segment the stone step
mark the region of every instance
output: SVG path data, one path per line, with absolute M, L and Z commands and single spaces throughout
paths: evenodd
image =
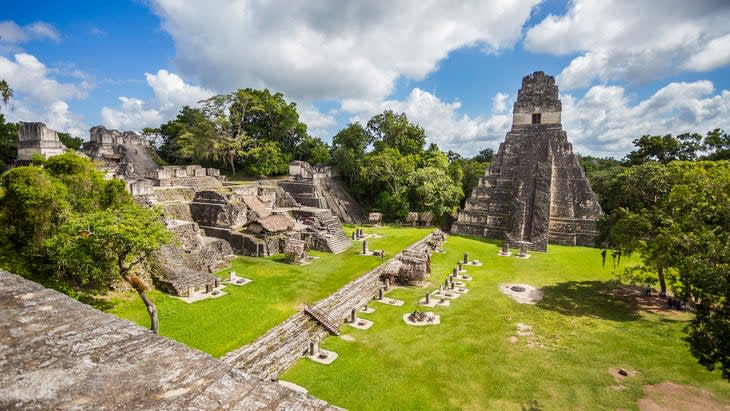
M 304 312 L 311 316 L 326 328 L 330 332 L 335 335 L 340 335 L 339 329 L 334 320 L 327 314 L 325 312 L 313 307 L 305 305 Z

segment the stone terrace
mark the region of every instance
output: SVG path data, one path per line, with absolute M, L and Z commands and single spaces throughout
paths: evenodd
M 323 401 L 272 382 L 266 382 L 251 376 L 244 370 L 231 370 L 230 366 L 206 354 L 157 335 L 129 322 L 101 312 L 59 293 L 4 271 L 0 270 L 0 389 L 0 409 L 34 410 L 39 409 L 146 409 L 165 410 L 246 409 L 302 409 L 315 410 L 336 409 Z
M 264 379 L 276 378 L 301 358 L 309 345 L 310 341 L 318 341 L 329 335 L 329 331 L 321 324 L 303 312 L 298 312 L 252 343 L 227 354 L 222 360 L 237 369 L 245 370 Z M 360 308 L 368 303 L 384 285 L 381 277 L 388 264 L 384 263 L 342 287 L 333 294 L 314 305 L 315 310 L 325 313 L 335 321 L 334 327 L 340 327 L 347 319 L 352 309 Z M 428 241 L 434 233 L 430 234 L 410 246 L 406 250 L 416 252 L 423 252 L 429 249 Z M 387 262 L 397 259 L 403 254 L 398 253 Z

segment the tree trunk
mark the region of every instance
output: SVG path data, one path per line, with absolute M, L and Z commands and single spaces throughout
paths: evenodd
M 666 283 L 663 271 L 663 267 L 660 265 L 658 265 L 657 268 L 658 277 L 660 286 L 661 294 L 659 295 L 665 296 L 667 287 L 666 288 Z
M 147 297 L 146 292 L 142 291 L 138 292 L 143 301 L 146 306 L 148 313 L 150 317 L 151 325 L 150 329 L 154 334 L 158 334 L 159 329 L 159 325 L 158 316 L 155 304 Z
M 144 285 L 138 277 L 134 277 L 137 281 L 133 280 L 133 278 L 125 272 L 122 276 L 125 281 L 127 282 L 137 291 L 146 307 L 150 318 L 151 324 L 150 329 L 154 334 L 158 334 L 159 327 L 159 323 L 158 316 L 155 304 L 150 300 L 146 294 Z

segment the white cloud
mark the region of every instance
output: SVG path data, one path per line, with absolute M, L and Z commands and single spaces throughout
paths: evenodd
M 605 82 L 611 80 L 627 80 L 631 82 L 641 82 L 659 78 L 683 69 L 702 71 L 714 69 L 730 63 L 730 26 L 726 25 L 730 18 L 730 3 L 721 1 L 703 1 L 667 0 L 660 3 L 650 0 L 610 0 L 600 1 L 576 0 L 571 3 L 568 12 L 561 16 L 550 15 L 526 32 L 525 47 L 531 51 L 562 55 L 581 53 L 560 73 L 559 82 L 562 90 L 589 86 L 596 78 Z
M 487 147 L 496 148 L 499 142 L 504 139 L 506 133 L 512 124 L 511 110 L 507 111 L 507 103 L 508 95 L 503 93 L 497 93 L 493 99 L 493 112 L 489 118 L 477 117 L 473 118 L 465 114 L 460 114 L 461 102 L 455 101 L 450 103 L 442 101 L 435 95 L 415 87 L 404 101 L 390 100 L 379 103 L 371 103 L 364 101 L 352 101 L 343 102 L 343 111 L 356 112 L 350 121 L 359 121 L 365 124 L 373 115 L 386 110 L 391 110 L 397 113 L 404 112 L 410 121 L 423 127 L 428 138 L 428 143 L 436 143 L 444 151 L 452 150 L 467 156 L 475 155 L 479 151 Z
M 324 139 L 328 139 L 332 134 L 332 127 L 337 124 L 335 117 L 330 113 L 322 113 L 318 108 L 311 104 L 297 104 L 297 110 L 301 122 L 307 125 L 307 130 L 310 135 Z
M 703 134 L 707 131 L 715 128 L 730 129 L 730 91 L 725 90 L 713 95 L 714 89 L 712 82 L 704 81 L 671 83 L 659 90 L 648 98 L 633 105 L 622 87 L 612 86 L 595 86 L 589 89 L 583 97 L 578 99 L 570 95 L 562 95 L 563 109 L 563 123 L 569 139 L 575 146 L 575 151 L 584 154 L 621 158 L 628 152 L 634 149 L 632 141 L 646 134 L 661 135 L 670 133 L 675 135 L 687 132 L 698 132 Z
M 61 38 L 60 35 L 52 25 L 42 22 L 36 22 L 22 27 L 11 21 L 2 21 L 0 24 L 0 43 L 6 43 L 15 44 L 29 41 L 35 39 L 49 39 L 53 41 L 59 42 Z
M 118 108 L 102 107 L 101 112 L 102 123 L 106 126 L 114 129 L 129 130 L 140 130 L 146 127 L 155 127 L 175 117 L 183 105 L 192 105 L 215 94 L 213 91 L 185 83 L 177 74 L 162 70 L 158 70 L 157 74 L 145 73 L 146 82 L 152 90 L 154 97 L 149 103 L 136 98 L 126 97 L 118 97 L 122 105 Z
M 381 100 L 391 93 L 396 80 L 402 77 L 419 80 L 437 68 L 438 63 L 452 51 L 465 46 L 474 46 L 495 50 L 512 47 L 520 37 L 522 27 L 532 8 L 539 1 L 471 0 L 457 3 L 411 0 L 365 2 L 354 0 L 329 0 L 314 2 L 231 0 L 211 0 L 204 2 L 185 2 L 178 0 L 155 0 L 153 8 L 162 19 L 162 27 L 172 35 L 176 46 L 176 63 L 183 74 L 200 79 L 201 84 L 214 89 L 228 91 L 243 87 L 268 88 L 283 92 L 290 98 L 303 101 L 351 99 Z
M 685 63 L 684 67 L 690 70 L 699 71 L 707 71 L 730 64 L 730 33 L 729 35 L 714 39 L 708 43 L 706 48 L 694 55 Z
M 59 81 L 52 77 L 56 70 L 50 69 L 33 55 L 22 53 L 14 55 L 14 61 L 0 55 L 0 77 L 6 80 L 14 91 L 14 95 L 8 107 L 1 107 L 8 121 L 41 121 L 54 130 L 68 132 L 78 136 L 85 136 L 87 128 L 82 119 L 70 111 L 67 101 L 86 98 L 91 85 L 86 79 L 75 83 Z

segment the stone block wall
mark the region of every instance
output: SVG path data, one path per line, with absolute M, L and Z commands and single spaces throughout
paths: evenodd
M 58 137 L 57 132 L 48 128 L 44 123 L 38 122 L 20 122 L 20 126 L 18 129 L 18 153 L 17 160 L 21 162 L 29 162 L 34 154 L 42 155 L 46 158 L 61 154 L 67 150 Z

